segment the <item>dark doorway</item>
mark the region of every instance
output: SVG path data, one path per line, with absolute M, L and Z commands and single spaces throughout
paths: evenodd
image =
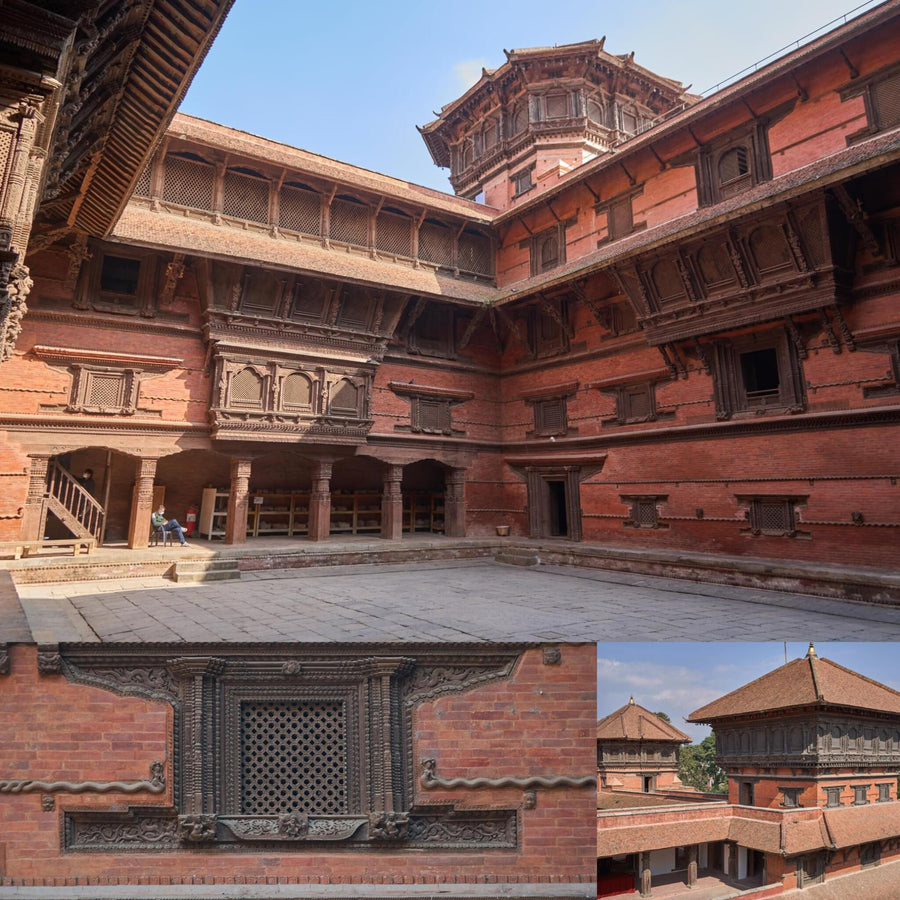
M 653 784 L 654 776 L 643 776 L 643 792 L 648 793 L 652 792 L 654 788 Z
M 550 535 L 556 537 L 568 537 L 568 527 L 566 485 L 565 481 L 559 480 L 547 481 L 549 496 L 549 523 Z

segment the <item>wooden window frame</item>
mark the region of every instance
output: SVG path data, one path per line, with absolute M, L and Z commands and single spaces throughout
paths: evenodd
M 628 518 L 623 522 L 624 527 L 640 530 L 667 530 L 669 526 L 661 521 L 659 506 L 668 501 L 668 495 L 660 495 L 620 495 L 621 501 L 629 507 Z
M 739 195 L 760 183 L 771 180 L 773 176 L 768 137 L 769 120 L 759 119 L 710 142 L 698 151 L 696 167 L 697 171 L 698 200 L 701 208 L 715 204 Z M 723 182 L 720 171 L 721 161 L 732 151 L 744 150 L 747 172 Z
M 781 808 L 790 809 L 802 808 L 800 801 L 800 796 L 803 789 L 799 787 L 795 787 L 779 786 L 779 790 L 782 794 L 782 799 Z
M 884 125 L 880 119 L 878 107 L 872 96 L 872 91 L 874 87 L 893 79 L 900 81 L 900 65 L 893 64 L 864 77 L 859 77 L 851 84 L 839 90 L 840 100 L 844 102 L 854 97 L 863 96 L 867 124 L 862 128 L 846 136 L 846 142 L 848 146 L 884 131 L 897 126 L 900 122 Z M 900 83 L 897 90 L 900 92 Z
M 646 221 L 636 221 L 634 214 L 634 199 L 643 193 L 643 186 L 641 185 L 621 194 L 614 196 L 595 205 L 595 214 L 605 216 L 607 235 L 597 241 L 597 247 L 620 240 L 634 233 L 646 229 Z M 620 228 L 614 214 L 618 210 L 627 210 L 628 228 Z
M 563 396 L 536 399 L 531 402 L 533 407 L 534 427 L 533 435 L 541 437 L 558 436 L 565 436 L 568 431 L 568 421 L 567 398 Z M 550 412 L 555 409 L 555 413 Z
M 616 418 L 617 424 L 624 425 L 656 421 L 658 417 L 656 402 L 656 383 L 651 381 L 620 385 L 616 390 Z M 649 412 L 644 415 L 636 416 L 633 412 L 633 401 L 641 393 L 647 400 Z
M 740 495 L 736 498 L 739 505 L 747 507 L 746 518 L 749 526 L 741 532 L 756 537 L 760 536 L 793 538 L 809 537 L 809 533 L 802 531 L 798 528 L 800 521 L 798 514 L 798 507 L 804 505 L 808 499 L 808 495 Z M 783 527 L 774 528 L 766 524 L 768 517 L 767 512 L 775 509 L 781 512 Z
M 719 341 L 714 347 L 713 373 L 717 419 L 722 420 L 750 415 L 797 413 L 804 411 L 806 405 L 803 374 L 798 350 L 784 329 L 755 335 L 751 337 Z M 778 393 L 767 396 L 752 397 L 746 386 L 741 360 L 742 355 L 761 350 L 774 350 L 779 378 Z
M 136 369 L 76 364 L 72 366 L 73 378 L 69 403 L 66 407 L 66 412 L 101 415 L 131 415 L 136 411 L 139 393 L 141 372 Z M 96 376 L 115 377 L 121 381 L 120 392 L 121 403 L 111 407 L 98 406 L 90 403 L 92 383 Z
M 84 268 L 79 290 L 74 306 L 78 309 L 89 309 L 121 315 L 152 317 L 155 313 L 156 304 L 155 291 L 157 255 L 151 251 L 142 251 L 129 247 L 109 247 L 105 245 L 94 245 L 88 264 Z M 139 262 L 139 269 L 135 294 L 130 294 L 103 290 L 101 281 L 104 262 L 108 258 L 116 258 Z
M 408 331 L 406 338 L 407 351 L 416 355 L 447 359 L 453 359 L 457 358 L 456 343 L 456 317 L 454 308 L 429 302 Z M 438 329 L 441 336 L 438 340 L 431 340 L 424 337 L 421 333 L 421 328 L 423 321 L 428 316 L 438 316 L 444 318 Z
M 510 177 L 510 181 L 513 186 L 513 199 L 517 198 L 534 189 L 536 185 L 533 181 L 532 176 L 536 164 L 533 164 L 521 170 Z
M 535 276 L 553 271 L 566 263 L 566 228 L 571 222 L 566 221 L 533 235 L 528 242 L 530 246 L 530 267 L 531 275 Z M 552 265 L 545 265 L 542 261 L 542 250 L 548 241 L 553 239 L 557 241 L 557 259 Z
M 824 808 L 842 808 L 841 795 L 843 791 L 843 786 L 828 786 L 823 789 L 825 793 L 826 799 Z
M 850 805 L 855 807 L 860 806 L 866 806 L 871 804 L 868 798 L 868 792 L 872 785 L 851 785 L 854 795 L 854 799 Z

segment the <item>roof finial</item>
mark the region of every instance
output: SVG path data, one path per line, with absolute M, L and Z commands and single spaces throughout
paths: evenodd
M 806 656 L 808 658 L 817 658 L 817 654 L 815 650 L 814 644 L 811 640 L 809 646 Z
M 635 705 L 635 701 L 633 695 L 631 695 L 629 701 L 629 705 Z

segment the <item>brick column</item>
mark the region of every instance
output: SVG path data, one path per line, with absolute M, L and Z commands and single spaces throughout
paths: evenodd
M 698 845 L 689 845 L 688 852 L 689 857 L 687 871 L 687 884 L 688 888 L 695 888 L 698 878 Z
M 640 896 L 644 898 L 652 896 L 652 877 L 650 865 L 650 852 L 642 852 L 639 854 Z
M 231 463 L 231 480 L 228 501 L 224 544 L 238 544 L 246 542 L 247 523 L 249 499 L 249 485 L 252 463 L 252 459 L 233 459 Z
M 139 458 L 137 476 L 134 484 L 129 527 L 128 547 L 132 549 L 148 547 L 151 524 L 150 520 L 153 510 L 153 490 L 158 458 Z
M 444 533 L 450 537 L 466 537 L 466 504 L 465 499 L 466 469 L 461 467 L 454 467 L 447 473 L 445 481 L 444 516 Z
M 43 539 L 46 514 L 44 499 L 47 489 L 47 474 L 50 455 L 35 455 L 30 457 L 29 479 L 20 531 L 21 538 L 27 541 Z
M 401 485 L 403 469 L 402 465 L 386 465 L 383 484 L 381 537 L 386 539 L 400 540 L 402 536 L 402 514 L 403 516 Z
M 308 539 L 312 541 L 323 541 L 329 539 L 331 504 L 330 481 L 332 470 L 332 461 L 319 460 L 314 463 L 312 474 L 312 488 L 310 499 Z

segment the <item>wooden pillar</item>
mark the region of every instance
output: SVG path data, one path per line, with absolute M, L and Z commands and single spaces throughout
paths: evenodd
M 150 457 L 138 459 L 138 469 L 133 491 L 128 537 L 128 547 L 132 549 L 148 547 L 151 524 L 151 515 L 153 511 L 153 494 L 154 482 L 158 459 Z
M 642 852 L 639 854 L 640 884 L 640 897 L 648 897 L 652 896 L 652 879 L 650 863 L 650 852 Z
M 330 534 L 330 522 L 331 504 L 330 481 L 332 470 L 332 461 L 319 460 L 314 463 L 312 473 L 312 489 L 310 497 L 309 522 L 308 539 L 312 541 L 323 541 L 328 539 Z
M 46 515 L 46 509 L 44 500 L 47 489 L 47 474 L 50 455 L 32 455 L 30 459 L 29 478 L 20 532 L 21 538 L 25 540 L 39 540 L 43 538 Z
M 224 544 L 241 544 L 246 542 L 247 524 L 249 500 L 249 482 L 253 460 L 238 458 L 231 461 L 231 480 L 228 501 Z
M 692 888 L 696 887 L 698 876 L 698 845 L 694 844 L 689 846 L 688 851 L 687 884 L 688 888 Z
M 466 504 L 465 499 L 466 469 L 461 467 L 454 467 L 448 471 L 445 481 L 444 518 L 444 526 L 445 534 L 450 537 L 466 537 Z
M 390 464 L 385 469 L 383 484 L 381 538 L 393 540 L 400 540 L 402 536 L 402 514 L 403 516 L 401 485 L 403 470 L 403 466 Z

